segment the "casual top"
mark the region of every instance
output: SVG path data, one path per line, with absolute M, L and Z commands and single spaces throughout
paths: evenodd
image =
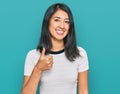
M 74 62 L 71 62 L 67 59 L 65 55 L 64 50 L 56 52 L 53 52 L 49 54 L 53 56 L 53 65 L 52 69 L 44 71 L 43 72 L 40 79 L 40 94 L 76 94 L 77 90 L 77 81 L 78 73 L 81 72 L 85 71 L 89 69 L 88 62 L 88 58 L 86 52 L 83 48 L 79 47 L 78 48 L 80 53 L 80 57 L 76 58 Z M 29 51 L 28 55 L 27 53 L 25 64 L 24 75 L 30 76 L 32 72 L 32 71 L 36 64 L 40 56 L 40 52 L 35 49 L 30 51 Z

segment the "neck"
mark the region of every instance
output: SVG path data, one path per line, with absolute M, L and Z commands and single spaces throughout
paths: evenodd
M 53 40 L 55 41 L 52 40 L 52 46 L 51 51 L 59 51 L 64 49 L 64 41 L 62 40 L 63 41 L 55 40 L 57 41 Z

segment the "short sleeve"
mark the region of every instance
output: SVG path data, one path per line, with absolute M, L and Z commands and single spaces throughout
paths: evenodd
M 80 53 L 80 57 L 81 57 L 79 61 L 79 62 L 78 66 L 79 64 L 78 71 L 78 72 L 82 72 L 88 70 L 89 68 L 88 61 L 88 57 L 86 51 L 82 48 L 80 47 L 79 49 Z
M 29 51 L 26 57 L 25 62 L 24 71 L 24 75 L 29 76 L 30 76 L 34 67 L 34 64 L 32 58 L 33 60 L 32 53 L 33 55 L 32 51 Z

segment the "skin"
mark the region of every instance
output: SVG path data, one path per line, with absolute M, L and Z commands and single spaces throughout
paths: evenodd
M 54 13 L 50 20 L 49 30 L 50 30 L 52 45 L 52 49 L 50 50 L 54 51 L 58 51 L 62 49 L 64 49 L 64 41 L 63 40 L 68 33 L 69 31 L 69 18 L 67 13 L 59 9 L 58 9 L 55 14 Z
M 52 47 L 51 51 L 58 51 L 64 49 L 64 42 L 63 40 L 65 37 L 69 32 L 69 19 L 68 14 L 64 11 L 60 9 L 58 9 L 53 15 L 50 20 L 49 28 L 51 36 L 52 43 Z M 37 87 L 41 77 L 41 75 L 43 71 L 52 69 L 53 63 L 53 57 L 49 55 L 47 56 L 45 56 L 45 48 L 43 48 L 41 55 L 37 63 L 32 72 L 31 76 L 24 76 L 24 80 L 22 89 L 21 94 L 36 94 Z M 88 94 L 88 71 L 86 71 L 78 73 L 78 94 Z

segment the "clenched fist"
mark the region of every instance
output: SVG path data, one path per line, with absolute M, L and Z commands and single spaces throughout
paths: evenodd
M 41 53 L 41 55 L 36 66 L 38 70 L 39 69 L 41 71 L 50 70 L 52 68 L 53 62 L 53 57 L 51 55 L 45 56 L 45 49 L 44 47 Z

